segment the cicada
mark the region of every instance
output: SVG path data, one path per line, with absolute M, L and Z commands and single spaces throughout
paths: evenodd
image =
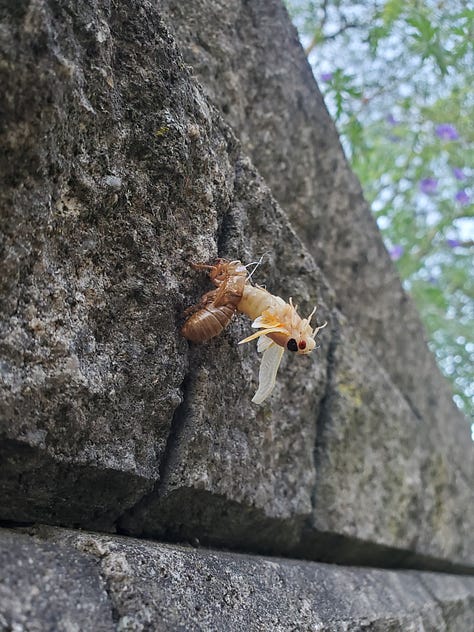
M 259 373 L 259 387 L 251 401 L 259 405 L 270 395 L 274 387 L 279 366 L 285 349 L 300 355 L 305 355 L 312 352 L 316 346 L 315 336 L 328 323 L 312 328 L 310 322 L 316 307 L 307 318 L 301 318 L 291 298 L 286 303 L 281 297 L 273 295 L 263 287 L 251 284 L 247 268 L 239 261 L 229 261 L 219 258 L 214 265 L 193 264 L 194 269 L 206 269 L 217 289 L 205 294 L 197 305 L 185 311 L 193 312 L 186 321 L 182 329 L 182 335 L 194 342 L 204 342 L 219 334 L 228 325 L 237 310 L 252 319 L 252 327 L 259 330 L 238 343 L 239 345 L 258 338 L 257 351 L 263 353 Z

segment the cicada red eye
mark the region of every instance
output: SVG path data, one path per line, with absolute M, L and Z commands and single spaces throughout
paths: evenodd
M 298 343 L 298 346 L 300 350 L 304 350 L 305 349 L 307 345 L 306 341 L 302 340 Z

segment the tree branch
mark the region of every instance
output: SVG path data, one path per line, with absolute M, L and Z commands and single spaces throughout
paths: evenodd
M 325 42 L 330 40 L 334 40 L 346 31 L 355 28 L 359 28 L 364 25 L 357 22 L 347 22 L 345 18 L 343 18 L 343 25 L 336 31 L 330 34 L 326 35 L 323 34 L 323 29 L 325 20 L 321 22 L 319 29 L 317 30 L 310 43 L 305 49 L 306 56 L 308 56 L 320 42 Z

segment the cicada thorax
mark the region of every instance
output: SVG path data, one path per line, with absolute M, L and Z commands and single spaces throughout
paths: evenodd
M 208 269 L 210 278 L 218 288 L 202 296 L 200 303 L 186 311 L 194 311 L 192 315 L 188 317 L 181 330 L 184 337 L 194 342 L 204 342 L 220 334 L 231 320 L 241 299 L 247 279 L 247 273 L 245 267 L 238 261 L 229 262 L 220 258 L 215 265 L 193 264 L 194 269 Z
M 268 310 L 281 310 L 285 308 L 286 304 L 284 300 L 277 296 L 271 294 L 264 288 L 257 286 L 246 285 L 241 300 L 237 306 L 238 310 L 245 314 L 253 321 L 259 317 Z M 288 340 L 292 337 L 286 332 L 274 332 L 266 335 L 281 347 L 287 347 Z
M 307 354 L 315 348 L 314 332 L 309 325 L 311 316 L 307 319 L 302 319 L 298 314 L 291 300 L 287 303 L 280 297 L 271 294 L 263 288 L 256 286 L 246 285 L 241 300 L 237 306 L 237 309 L 247 315 L 261 331 L 245 339 L 247 341 L 257 338 L 261 335 L 265 335 L 276 344 L 298 354 Z

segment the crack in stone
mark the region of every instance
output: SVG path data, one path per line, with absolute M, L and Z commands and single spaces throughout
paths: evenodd
M 113 623 L 117 625 L 120 621 L 121 615 L 114 593 L 112 585 L 112 581 L 107 574 L 99 565 L 98 572 L 103 584 L 103 587 L 106 594 L 110 609 L 112 619 Z M 102 558 L 96 555 L 101 561 Z
M 166 487 L 169 481 L 170 475 L 177 458 L 177 453 L 188 415 L 190 403 L 189 393 L 192 387 L 193 380 L 192 375 L 194 371 L 189 371 L 184 378 L 181 387 L 183 395 L 183 399 L 181 403 L 175 410 L 171 424 L 164 451 L 160 462 L 159 469 L 158 496 L 162 495 L 163 491 Z
M 175 410 L 172 419 L 164 450 L 160 460 L 159 469 L 159 477 L 154 485 L 152 490 L 139 499 L 134 505 L 126 510 L 117 518 L 116 523 L 117 532 L 127 534 L 129 530 L 124 527 L 124 522 L 149 506 L 156 500 L 161 497 L 169 481 L 170 473 L 177 458 L 177 452 L 189 409 L 189 392 L 191 387 L 193 370 L 190 361 L 190 366 L 181 383 L 182 400 Z
M 331 532 L 320 531 L 308 524 L 301 531 L 300 543 L 295 549 L 290 551 L 289 555 L 296 558 L 346 566 L 357 566 L 390 570 L 404 570 L 437 572 L 470 576 L 474 575 L 474 567 L 455 562 L 418 553 L 409 550 L 362 540 L 355 537 Z
M 180 442 L 189 412 L 190 400 L 189 394 L 192 387 L 195 370 L 194 353 L 194 348 L 191 344 L 188 369 L 181 384 L 181 388 L 183 399 L 174 412 L 164 450 L 160 460 L 159 468 L 159 478 L 154 485 L 152 490 L 139 499 L 133 506 L 125 510 L 115 521 L 117 532 L 126 534 L 127 530 L 124 526 L 124 522 L 149 506 L 156 500 L 163 496 L 168 485 L 171 473 L 177 460 L 177 454 Z M 226 248 L 234 221 L 231 204 L 222 217 L 217 229 L 216 240 L 218 254 L 220 257 Z M 235 194 L 235 185 L 239 163 L 236 158 L 234 169 L 234 196 Z

